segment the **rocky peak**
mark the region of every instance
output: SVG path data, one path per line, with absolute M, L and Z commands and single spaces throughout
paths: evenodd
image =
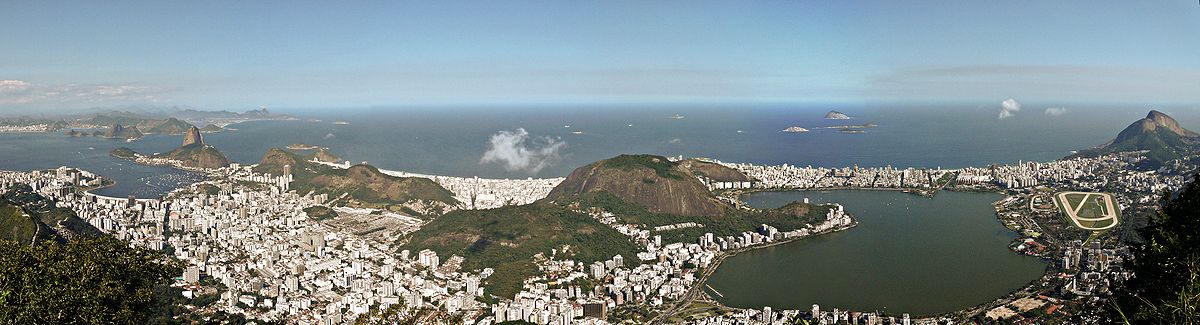
M 1181 136 L 1187 137 L 1196 136 L 1194 132 L 1185 129 L 1180 126 L 1176 120 L 1165 114 L 1156 110 L 1151 110 L 1143 121 L 1143 129 L 1153 130 L 1156 128 L 1161 127 Z
M 187 131 L 184 136 L 183 146 L 188 146 L 194 144 L 204 144 L 201 133 L 199 128 L 192 126 Z
M 1175 119 L 1161 112 L 1155 110 L 1151 110 L 1146 117 L 1135 122 L 1119 133 L 1113 143 L 1120 143 L 1136 137 L 1140 135 L 1154 133 L 1160 129 L 1164 130 L 1184 138 L 1198 137 L 1196 133 L 1181 127 Z

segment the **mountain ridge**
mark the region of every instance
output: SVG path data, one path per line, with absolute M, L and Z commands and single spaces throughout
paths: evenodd
M 1147 151 L 1145 155 L 1147 159 L 1139 164 L 1144 168 L 1155 168 L 1168 161 L 1181 158 L 1186 155 L 1195 154 L 1200 148 L 1200 134 L 1183 128 L 1175 119 L 1164 113 L 1152 109 L 1146 117 L 1135 121 L 1118 133 L 1115 138 L 1099 146 L 1085 150 L 1070 156 L 1095 156 L 1119 152 Z

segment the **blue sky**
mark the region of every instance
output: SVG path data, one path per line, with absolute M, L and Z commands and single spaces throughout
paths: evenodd
M 807 103 L 940 102 L 998 102 L 1007 98 L 1048 102 L 1141 103 L 1200 103 L 1200 5 L 1195 1 L 1091 1 L 582 1 L 276 2 L 270 1 L 0 2 L 0 111 L 46 110 L 121 105 L 180 105 L 207 108 L 408 106 L 413 105 L 548 104 L 631 102 Z

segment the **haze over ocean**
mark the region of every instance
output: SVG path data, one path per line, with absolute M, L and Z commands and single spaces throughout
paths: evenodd
M 622 153 L 647 153 L 671 156 L 708 157 L 730 162 L 827 166 L 961 167 L 1058 159 L 1076 150 L 1098 145 L 1114 137 L 1117 132 L 1150 109 L 1123 107 L 1068 108 L 1065 114 L 1052 115 L 1030 105 L 1010 118 L 999 120 L 1000 103 L 970 107 L 961 105 L 901 106 L 793 105 L 633 105 L 599 106 L 568 110 L 549 107 L 492 109 L 482 108 L 311 110 L 278 110 L 301 117 L 301 121 L 256 121 L 231 126 L 239 130 L 205 135 L 205 139 L 238 163 L 256 163 L 267 149 L 300 143 L 330 147 L 334 153 L 354 163 L 367 162 L 385 169 L 454 176 L 498 178 L 563 177 L 574 168 Z M 155 135 L 133 143 L 93 138 L 68 139 L 57 133 L 39 134 L 0 134 L 0 164 L 11 170 L 49 169 L 65 165 L 91 170 L 118 180 L 118 186 L 101 192 L 110 195 L 154 195 L 174 188 L 166 183 L 187 173 L 164 168 L 134 165 L 106 155 L 113 148 L 124 146 L 146 153 L 165 152 L 179 145 L 182 137 Z M 1200 125 L 1200 112 L 1184 108 L 1160 108 L 1176 116 L 1185 127 Z M 821 126 L 878 123 L 863 134 L 844 134 Z M 524 129 L 527 137 L 510 139 L 503 148 L 490 148 L 491 139 L 502 132 L 515 134 Z M 505 159 L 484 162 L 480 160 L 489 149 L 506 151 Z M 823 120 L 828 110 L 837 110 L 855 117 L 850 120 Z M 792 125 L 812 129 L 807 133 L 779 132 Z M 147 185 L 147 178 L 157 178 L 158 185 Z M 349 125 L 335 125 L 334 121 L 347 121 Z

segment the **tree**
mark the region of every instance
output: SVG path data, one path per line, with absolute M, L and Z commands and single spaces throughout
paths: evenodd
M 0 239 L 0 323 L 33 324 L 141 324 L 159 321 L 156 313 L 162 311 L 162 306 L 157 305 L 156 293 L 184 270 L 181 262 L 167 259 L 162 252 L 139 247 L 131 249 L 126 242 L 107 236 L 76 238 L 62 244 L 48 240 L 31 246 Z
M 1129 268 L 1135 276 L 1114 292 L 1114 298 L 1109 311 L 1112 319 L 1129 324 L 1153 323 L 1160 324 L 1200 324 L 1200 173 L 1175 198 L 1167 200 L 1154 221 L 1138 231 L 1145 242 L 1132 247 L 1133 260 L 1129 263 Z

